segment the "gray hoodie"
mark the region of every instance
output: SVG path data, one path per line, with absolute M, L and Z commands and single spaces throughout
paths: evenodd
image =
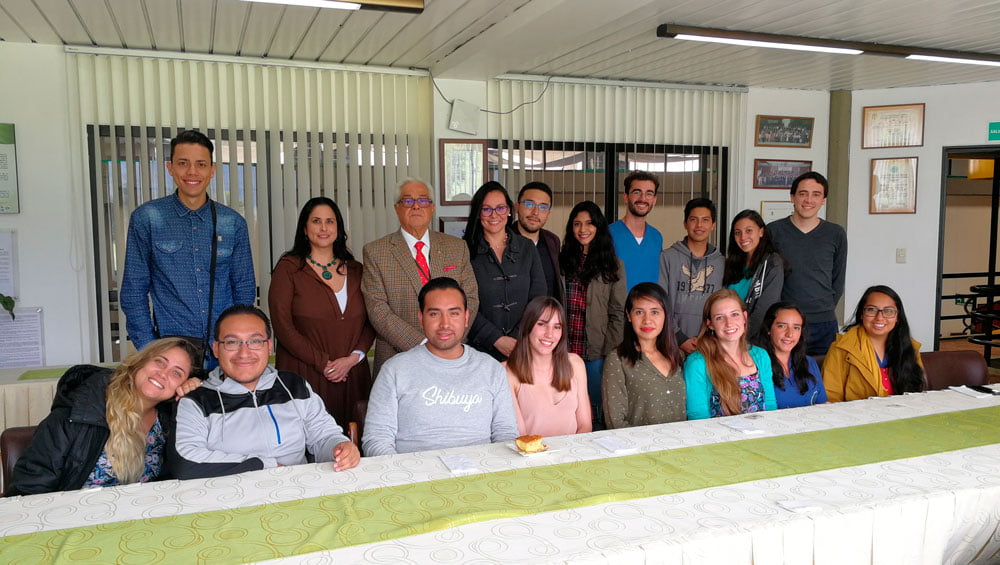
M 714 292 L 723 288 L 724 258 L 715 246 L 709 244 L 704 257 L 695 257 L 686 244 L 686 238 L 662 251 L 660 257 L 659 282 L 668 295 L 668 307 L 671 315 L 678 344 L 699 335 L 703 319 L 702 312 L 706 298 Z

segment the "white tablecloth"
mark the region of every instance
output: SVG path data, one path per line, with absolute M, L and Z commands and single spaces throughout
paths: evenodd
M 711 563 L 997 563 L 1000 559 L 1000 444 L 922 457 L 738 484 L 677 494 L 466 525 L 438 532 L 286 559 L 291 562 L 460 563 L 562 562 Z M 174 481 L 0 500 L 0 536 L 117 521 L 242 507 L 451 477 L 438 457 L 441 453 L 464 453 L 484 472 L 610 457 L 592 438 L 612 434 L 644 452 L 746 439 L 746 435 L 722 425 L 720 420 L 704 420 L 546 439 L 552 453 L 523 458 L 502 445 L 475 446 L 434 452 L 367 458 L 354 470 L 335 474 L 330 463 L 279 468 L 208 480 Z M 1000 399 L 975 399 L 950 391 L 935 392 L 763 413 L 753 419 L 754 425 L 775 436 L 997 405 Z M 801 514 L 780 506 L 781 501 L 817 507 Z

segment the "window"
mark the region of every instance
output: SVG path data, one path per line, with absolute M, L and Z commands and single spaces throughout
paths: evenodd
M 667 245 L 684 237 L 683 210 L 687 200 L 698 197 L 707 197 L 717 203 L 719 218 L 728 217 L 725 209 L 728 191 L 728 147 L 720 147 L 594 143 L 542 142 L 512 142 L 491 140 L 488 159 L 490 177 L 504 185 L 514 199 L 521 186 L 531 181 L 543 181 L 553 189 L 553 209 L 546 227 L 562 237 L 569 213 L 575 204 L 584 200 L 592 200 L 602 207 L 611 222 L 623 215 L 622 204 L 623 180 L 630 172 L 641 170 L 654 174 L 660 181 L 657 205 L 646 219 L 662 232 Z M 725 226 L 719 223 L 716 240 L 724 236 Z M 616 162 L 616 168 L 607 170 L 607 162 Z

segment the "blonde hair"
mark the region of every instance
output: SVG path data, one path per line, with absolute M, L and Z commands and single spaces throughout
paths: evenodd
M 140 351 L 128 356 L 112 374 L 106 392 L 106 418 L 109 429 L 109 436 L 105 446 L 105 451 L 120 485 L 137 482 L 141 477 L 145 467 L 146 433 L 142 428 L 142 406 L 134 385 L 134 377 L 140 369 L 157 357 L 174 348 L 179 348 L 186 352 L 190 360 L 195 358 L 195 353 L 190 343 L 181 338 L 164 338 L 153 341 Z
M 739 303 L 744 313 L 748 310 L 746 305 L 736 292 L 730 289 L 722 289 L 709 296 L 705 303 L 703 311 L 703 326 L 697 341 L 697 349 L 703 354 L 706 365 L 706 371 L 714 389 L 718 392 L 720 399 L 720 407 L 725 415 L 733 415 L 742 413 L 741 393 L 739 383 L 739 376 L 734 368 L 726 362 L 716 332 L 708 328 L 707 322 L 711 319 L 711 310 L 714 305 L 722 300 L 731 299 Z M 749 348 L 745 329 L 739 343 L 739 349 L 745 360 Z

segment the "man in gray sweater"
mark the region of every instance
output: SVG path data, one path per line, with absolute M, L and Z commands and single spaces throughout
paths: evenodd
M 708 198 L 696 198 L 687 202 L 684 213 L 684 224 L 687 236 L 660 253 L 659 284 L 668 293 L 670 316 L 673 321 L 676 341 L 685 354 L 691 354 L 697 348 L 697 338 L 704 324 L 703 307 L 708 297 L 714 292 L 723 288 L 724 258 L 716 247 L 708 241 L 716 228 L 716 205 Z
M 785 277 L 782 292 L 782 300 L 793 302 L 799 306 L 806 320 L 807 355 L 825 355 L 838 333 L 836 307 L 844 292 L 848 244 L 845 230 L 840 225 L 821 219 L 818 215 L 827 198 L 829 183 L 823 175 L 812 170 L 801 175 L 793 181 L 790 191 L 794 212 L 791 216 L 769 223 L 766 229 L 780 252 L 790 265 L 790 271 Z
M 426 337 L 425 343 L 390 358 L 382 367 L 371 392 L 364 428 L 363 449 L 366 456 L 413 452 L 512 440 L 518 433 L 511 391 L 503 368 L 493 357 L 462 344 L 469 320 L 466 294 L 454 279 L 439 276 L 423 286 L 418 296 L 420 324 Z

